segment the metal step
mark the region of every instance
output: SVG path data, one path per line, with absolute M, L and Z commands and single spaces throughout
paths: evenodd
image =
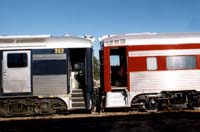
M 85 102 L 84 97 L 73 97 L 71 98 L 72 102 L 84 102 L 84 100 Z
M 73 102 L 72 105 L 72 107 L 85 107 L 85 102 Z
M 84 96 L 83 89 L 73 89 L 72 92 L 71 96 L 72 94 L 71 98 L 72 104 L 72 109 L 75 109 L 73 110 L 78 109 L 86 109 L 86 106 Z
M 82 89 L 73 89 L 72 91 L 72 95 L 71 93 L 72 97 L 83 97 L 84 96 L 83 91 Z
M 71 110 L 86 110 L 86 107 L 72 107 Z
M 81 93 L 79 92 L 83 93 L 83 89 L 72 89 L 72 93 Z
M 76 98 L 77 97 L 83 97 L 84 96 L 83 93 L 77 93 L 79 94 L 75 93 L 77 94 L 72 93 L 71 96 Z

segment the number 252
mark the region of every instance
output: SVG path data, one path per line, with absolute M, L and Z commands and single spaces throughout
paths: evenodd
M 56 54 L 60 54 L 64 53 L 64 49 L 62 48 L 56 48 L 58 49 L 54 49 L 54 53 Z

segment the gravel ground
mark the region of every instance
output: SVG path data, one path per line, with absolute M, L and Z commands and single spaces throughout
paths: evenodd
M 141 113 L 129 112 L 127 113 L 120 112 L 116 113 L 92 114 L 94 115 L 88 114 L 82 114 L 60 115 L 40 117 L 34 117 L 12 118 L 0 118 L 0 132 L 22 132 L 20 131 L 27 132 L 41 132 L 45 131 L 68 132 L 84 132 L 88 131 L 99 132 L 173 132 L 171 131 L 180 132 L 196 132 L 200 131 L 200 112 L 174 112 L 152 113 Z

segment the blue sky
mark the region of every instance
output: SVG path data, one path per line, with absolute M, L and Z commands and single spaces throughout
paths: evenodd
M 0 35 L 43 34 L 49 34 L 57 36 L 61 36 L 66 33 L 73 35 L 79 35 L 90 34 L 97 38 L 100 36 L 107 34 L 122 34 L 127 33 L 150 32 L 166 33 L 175 32 L 200 32 L 200 0 L 0 0 Z M 98 54 L 99 44 L 95 40 L 94 48 L 96 57 Z

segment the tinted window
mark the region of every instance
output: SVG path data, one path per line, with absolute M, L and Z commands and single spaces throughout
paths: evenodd
M 27 54 L 25 53 L 11 53 L 7 55 L 7 64 L 8 68 L 12 68 L 25 67 L 27 66 L 27 61 L 28 63 L 27 58 Z
M 167 58 L 167 69 L 192 69 L 196 68 L 196 57 L 194 56 L 170 56 L 168 57 Z
M 34 75 L 53 75 L 66 74 L 67 72 L 67 65 L 66 60 L 34 60 L 32 66 L 32 71 Z

